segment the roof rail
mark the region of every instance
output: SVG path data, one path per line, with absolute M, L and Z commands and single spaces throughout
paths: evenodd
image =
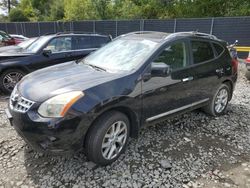
M 104 34 L 93 32 L 89 32 L 75 31 L 66 31 L 62 32 L 59 32 L 55 33 L 56 35 L 69 34 L 86 34 L 86 35 L 90 34 L 93 35 L 91 34 L 96 35 L 104 35 Z
M 116 39 L 127 36 L 131 35 L 142 34 L 153 33 L 154 32 L 163 33 L 165 32 L 153 31 L 133 31 L 135 32 L 131 32 L 117 36 L 115 39 Z
M 188 32 L 177 32 L 172 34 L 172 35 L 181 34 L 188 34 L 196 36 L 204 37 L 212 39 L 219 39 L 217 37 L 211 34 L 203 33 L 196 31 L 192 31 Z
M 192 32 L 192 33 L 197 36 L 206 37 L 213 39 L 217 39 L 217 37 L 215 35 L 204 33 L 199 32 L 195 31 Z
M 106 35 L 104 34 L 93 32 L 89 32 L 75 31 L 65 31 L 61 32 L 49 32 L 42 35 L 55 35 L 70 34 L 82 34 L 91 35 L 89 34 L 94 35 Z

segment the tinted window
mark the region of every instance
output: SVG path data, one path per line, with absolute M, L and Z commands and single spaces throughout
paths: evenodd
M 110 41 L 110 38 L 108 37 L 97 37 L 96 36 L 95 41 L 96 46 L 94 47 L 98 48 L 103 46 Z
M 71 37 L 58 37 L 60 38 L 55 38 L 51 40 L 48 44 L 46 48 L 47 50 L 51 50 L 53 52 L 51 53 L 56 52 L 68 51 L 72 50 L 72 42 Z
M 187 55 L 186 51 L 185 44 L 184 42 L 179 42 L 174 44 L 173 44 L 164 49 L 164 50 L 157 58 L 154 62 L 155 63 L 159 62 L 163 62 L 168 65 L 174 70 L 174 69 L 178 69 L 186 66 L 187 64 Z
M 76 37 L 77 45 L 77 49 L 81 49 L 94 48 L 94 37 L 86 36 L 78 36 Z
M 213 50 L 209 42 L 197 41 L 192 41 L 191 43 L 192 47 L 193 59 L 195 64 L 206 61 L 210 60 L 214 58 Z
M 214 43 L 213 44 L 213 45 L 216 51 L 218 56 L 224 51 L 224 49 L 221 45 Z

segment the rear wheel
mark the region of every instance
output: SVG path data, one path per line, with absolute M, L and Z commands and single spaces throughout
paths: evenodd
M 2 73 L 0 77 L 0 89 L 6 94 L 10 94 L 14 88 L 17 83 L 22 79 L 25 74 L 23 71 L 16 69 L 11 69 L 9 70 L 8 70 Z
M 230 87 L 226 84 L 222 84 L 217 90 L 214 95 L 212 100 L 210 100 L 209 104 L 205 107 L 203 108 L 205 112 L 213 116 L 218 116 L 224 114 L 224 113 L 226 109 L 231 95 L 230 91 Z
M 128 118 L 124 114 L 117 111 L 110 111 L 101 116 L 93 125 L 87 135 L 85 145 L 86 152 L 87 158 L 97 164 L 102 165 L 106 165 L 110 164 L 116 160 L 125 150 L 128 140 L 130 128 L 130 124 Z

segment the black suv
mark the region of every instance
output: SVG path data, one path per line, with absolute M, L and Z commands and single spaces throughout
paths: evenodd
M 220 40 L 213 36 L 195 32 L 177 33 L 171 34 L 156 32 L 135 32 L 120 37 L 96 51 L 78 63 L 71 62 L 39 70 L 24 77 L 17 85 L 12 93 L 6 113 L 11 123 L 19 134 L 33 147 L 41 151 L 55 153 L 75 151 L 83 148 L 90 160 L 101 165 L 106 165 L 116 160 L 125 149 L 129 137 L 137 137 L 140 128 L 146 124 L 199 108 L 203 108 L 208 113 L 214 116 L 223 114 L 232 96 L 237 77 L 237 68 L 233 62 L 225 42 Z
M 0 53 L 0 89 L 6 93 L 10 93 L 13 89 L 17 82 L 21 80 L 24 75 L 38 69 L 68 61 L 81 59 L 98 48 L 99 48 L 112 40 L 110 36 L 95 34 L 66 33 L 56 33 L 58 34 L 53 34 L 42 36 L 35 40 L 32 44 L 25 48 L 22 48 L 22 50 L 13 51 L 9 51 Z

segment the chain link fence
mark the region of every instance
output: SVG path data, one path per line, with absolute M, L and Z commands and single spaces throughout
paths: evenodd
M 20 34 L 29 37 L 35 37 L 43 35 L 43 34 L 60 32 L 67 31 L 76 31 L 80 32 L 97 33 L 107 34 L 112 35 L 113 38 L 122 34 L 134 31 L 152 31 L 173 32 L 192 31 L 196 31 L 213 34 L 222 39 L 228 41 L 226 42 L 233 43 L 236 39 L 239 41 L 239 45 L 246 46 L 250 46 L 250 17 L 223 17 L 219 18 L 204 18 L 182 19 L 153 20 L 116 20 L 84 21 L 62 22 L 34 22 L 0 23 L 0 30 L 3 30 L 11 34 Z

